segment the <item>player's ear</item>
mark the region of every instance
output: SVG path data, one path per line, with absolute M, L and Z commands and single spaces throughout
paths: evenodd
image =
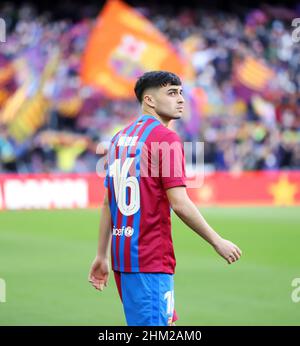
M 150 93 L 145 93 L 143 96 L 143 100 L 149 107 L 154 108 L 155 106 L 155 101 L 154 96 Z

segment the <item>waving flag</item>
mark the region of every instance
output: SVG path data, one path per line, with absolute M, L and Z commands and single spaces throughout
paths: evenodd
M 25 82 L 21 85 L 7 102 L 3 110 L 0 115 L 0 123 L 3 123 L 7 125 L 9 130 L 9 134 L 18 142 L 22 142 L 35 133 L 45 122 L 47 118 L 47 113 L 49 106 L 49 102 L 43 92 L 45 84 L 55 72 L 59 62 L 59 50 L 53 50 L 52 53 L 43 69 L 41 76 L 33 76 L 30 72 L 26 75 Z M 22 61 L 20 66 L 26 67 L 26 63 Z
M 81 76 L 83 83 L 97 87 L 108 96 L 112 98 L 130 98 L 134 96 L 133 89 L 136 79 L 146 71 L 155 70 L 167 70 L 184 77 L 188 64 L 175 50 L 165 37 L 145 18 L 140 14 L 129 6 L 119 0 L 109 0 L 105 5 L 97 20 L 96 24 L 90 35 L 85 51 L 82 58 L 81 71 Z
M 236 71 L 237 78 L 241 84 L 252 90 L 257 91 L 261 91 L 265 88 L 274 76 L 274 72 L 267 66 L 262 62 L 258 61 L 251 57 L 247 57 L 238 67 Z

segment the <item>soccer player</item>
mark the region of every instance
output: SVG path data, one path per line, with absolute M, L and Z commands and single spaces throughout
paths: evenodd
M 176 263 L 174 253 L 171 232 L 170 206 L 184 223 L 204 239 L 231 265 L 241 257 L 241 250 L 233 243 L 224 239 L 210 227 L 188 196 L 186 189 L 184 153 L 182 144 L 178 135 L 167 127 L 172 120 L 181 118 L 184 107 L 184 99 L 182 93 L 182 83 L 177 75 L 164 71 L 153 71 L 146 73 L 137 80 L 135 87 L 135 94 L 142 107 L 142 115 L 119 132 L 112 138 L 108 154 L 108 166 L 105 181 L 106 190 L 100 223 L 98 251 L 89 272 L 89 281 L 98 290 L 102 291 L 107 285 L 110 271 L 109 254 L 111 248 L 111 262 L 119 294 L 122 302 L 127 324 L 131 326 L 164 326 L 173 325 L 178 318 L 174 307 L 174 272 Z

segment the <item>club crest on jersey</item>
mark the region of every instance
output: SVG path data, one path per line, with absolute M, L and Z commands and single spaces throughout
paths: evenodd
M 113 227 L 112 234 L 116 236 L 121 236 L 125 235 L 127 237 L 131 237 L 133 235 L 134 231 L 134 229 L 132 227 L 128 226 L 127 227 L 123 226 L 124 227 L 120 228 Z

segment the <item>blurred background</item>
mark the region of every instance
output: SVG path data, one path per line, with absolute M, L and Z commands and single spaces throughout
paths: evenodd
M 141 74 L 150 70 L 170 70 L 178 74 L 183 81 L 186 110 L 182 119 L 172 124 L 184 142 L 204 142 L 204 182 L 200 188 L 189 189 L 189 194 L 215 228 L 242 248 L 246 257 L 229 269 L 201 240 L 195 244 L 194 236 L 173 214 L 175 251 L 178 255 L 177 293 L 179 325 L 248 324 L 300 324 L 300 306 L 291 297 L 293 290 L 292 281 L 299 276 L 300 164 L 300 38 L 294 18 L 300 18 L 300 2 L 260 2 L 187 1 L 181 6 L 171 5 L 164 1 L 112 1 L 46 1 L 40 2 L 2 1 L 0 7 L 0 277 L 6 280 L 6 302 L 0 305 L 0 324 L 75 324 L 120 325 L 125 324 L 115 287 L 101 294 L 92 291 L 87 282 L 87 274 L 96 249 L 100 207 L 103 197 L 103 178 L 96 174 L 96 166 L 113 134 L 140 115 L 140 107 L 133 94 L 134 83 Z M 195 155 L 187 156 L 187 172 L 193 180 Z M 236 310 L 228 315 L 226 311 L 234 306 Z
M 292 20 L 300 15 L 300 8 L 296 3 L 291 7 L 278 7 L 268 4 L 255 8 L 213 1 L 201 3 L 201 7 L 195 2 L 184 8 L 165 4 L 136 2 L 135 7 L 166 39 L 177 52 L 167 52 L 169 61 L 184 55 L 183 62 L 190 65 L 194 75 L 188 79 L 181 73 L 184 82 L 188 84 L 189 89 L 195 89 L 193 108 L 196 115 L 188 117 L 175 125 L 184 141 L 197 139 L 205 142 L 205 164 L 209 170 L 237 171 L 241 170 L 300 169 L 299 113 L 300 97 L 299 91 L 300 75 L 299 61 L 300 45 L 292 42 Z M 139 107 L 132 94 L 123 99 L 110 97 L 113 85 L 102 88 L 82 81 L 80 71 L 87 42 L 104 3 L 95 1 L 74 3 L 69 0 L 59 4 L 45 3 L 41 4 L 17 2 L 2 2 L 0 13 L 6 24 L 7 35 L 5 43 L 1 43 L 0 58 L 0 129 L 0 172 L 34 173 L 43 172 L 74 172 L 78 173 L 94 171 L 97 158 L 94 144 L 109 139 L 115 131 L 139 114 Z M 141 68 L 128 73 L 120 67 L 110 71 L 112 79 L 118 73 L 129 80 L 134 80 L 148 67 L 146 61 L 141 61 Z M 121 28 L 126 36 L 126 30 L 134 32 L 134 27 Z M 150 67 L 160 69 L 160 61 Z M 100 52 L 89 52 L 94 55 L 101 54 L 101 47 L 97 47 Z M 100 75 L 104 68 L 102 64 L 97 71 Z M 186 93 L 186 100 L 190 100 L 190 93 Z M 105 46 L 103 50 L 115 48 Z M 150 51 L 144 54 L 156 54 Z M 105 44 L 105 36 L 101 42 Z

